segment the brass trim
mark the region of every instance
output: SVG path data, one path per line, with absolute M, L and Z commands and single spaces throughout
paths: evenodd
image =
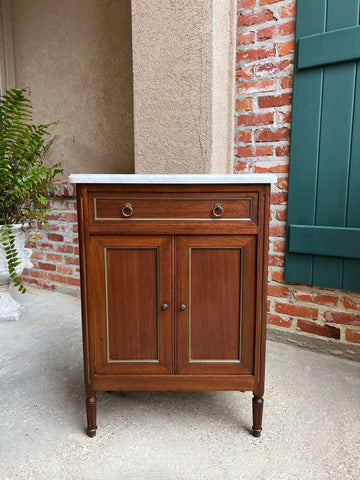
M 105 292 L 106 314 L 106 346 L 107 364 L 116 363 L 160 363 L 160 313 L 159 309 L 160 299 L 160 274 L 159 251 L 159 247 L 149 247 L 126 246 L 122 247 L 104 247 L 105 280 Z M 157 359 L 155 360 L 148 359 L 130 360 L 115 360 L 110 358 L 109 337 L 109 323 L 108 300 L 107 261 L 107 250 L 124 250 L 126 249 L 132 249 L 136 250 L 143 249 L 149 249 L 156 250 L 157 278 L 157 347 Z
M 94 220 L 114 221 L 121 220 L 128 222 L 131 221 L 165 221 L 163 222 L 170 221 L 209 221 L 214 222 L 247 221 L 252 221 L 252 218 L 234 218 L 236 217 L 228 218 L 215 218 L 211 217 L 207 218 L 202 217 L 200 218 L 192 218 L 188 217 L 180 218 L 169 218 L 171 217 L 163 218 L 125 218 L 118 217 L 120 218 L 98 218 Z
M 254 197 L 221 197 L 219 200 L 219 197 L 214 198 L 192 197 L 181 198 L 163 197 L 158 198 L 156 197 L 94 197 L 94 221 L 115 221 L 119 220 L 128 221 L 214 221 L 218 222 L 227 221 L 253 221 L 253 203 Z M 193 218 L 188 217 L 172 218 L 140 218 L 118 217 L 97 217 L 97 200 L 142 200 L 146 201 L 151 200 L 172 200 L 176 201 L 187 200 L 200 200 L 207 201 L 211 200 L 215 201 L 232 200 L 247 200 L 250 204 L 250 218 L 242 217 L 238 218 L 234 217 L 230 218 L 209 217 Z
M 189 363 L 242 363 L 241 359 L 242 357 L 242 338 L 243 316 L 243 290 L 244 282 L 243 284 L 244 270 L 244 247 L 221 247 L 203 246 L 201 247 L 189 247 L 189 302 L 188 300 L 189 306 Z M 191 253 L 193 249 L 225 249 L 240 250 L 240 260 L 241 264 L 240 269 L 240 300 L 239 333 L 239 358 L 237 359 L 218 360 L 214 359 L 207 359 L 195 360 L 191 358 Z
M 241 361 L 237 359 L 231 360 L 223 360 L 207 359 L 195 360 L 191 359 L 190 358 L 189 363 L 193 364 L 196 363 L 222 363 L 241 364 Z

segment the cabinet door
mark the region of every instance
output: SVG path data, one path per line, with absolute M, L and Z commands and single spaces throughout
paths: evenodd
M 177 238 L 178 293 L 176 309 L 178 362 L 176 371 L 180 374 L 252 374 L 254 362 L 255 305 L 256 237 L 248 235 L 230 236 L 183 236 Z
M 171 305 L 171 236 L 159 236 L 94 235 L 90 237 L 89 254 L 87 259 L 88 279 L 88 311 L 90 323 L 95 373 L 117 374 L 170 373 L 172 369 L 172 331 L 171 308 L 163 310 L 163 304 Z

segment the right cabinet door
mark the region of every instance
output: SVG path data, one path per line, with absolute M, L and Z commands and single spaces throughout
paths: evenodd
M 256 307 L 256 235 L 212 236 L 177 236 L 177 299 L 176 303 L 177 345 L 177 374 L 253 374 Z

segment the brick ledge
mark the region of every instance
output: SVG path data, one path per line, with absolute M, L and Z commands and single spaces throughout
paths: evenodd
M 325 339 L 308 335 L 292 332 L 279 330 L 273 327 L 267 325 L 267 340 L 275 341 L 288 344 L 295 345 L 301 348 L 314 351 L 318 353 L 322 353 L 335 356 L 339 358 L 348 359 L 353 361 L 360 362 L 360 345 L 347 343 L 343 343 L 338 341 L 332 341 L 327 338 Z

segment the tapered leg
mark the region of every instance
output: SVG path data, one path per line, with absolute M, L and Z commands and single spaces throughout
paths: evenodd
M 261 435 L 262 426 L 263 404 L 263 397 L 254 395 L 254 396 L 252 400 L 253 416 L 253 425 L 252 429 L 254 438 L 255 437 L 260 437 Z
M 86 403 L 87 425 L 87 435 L 92 438 L 96 435 L 96 431 L 97 427 L 96 422 L 96 414 L 97 398 L 95 394 L 86 397 Z

